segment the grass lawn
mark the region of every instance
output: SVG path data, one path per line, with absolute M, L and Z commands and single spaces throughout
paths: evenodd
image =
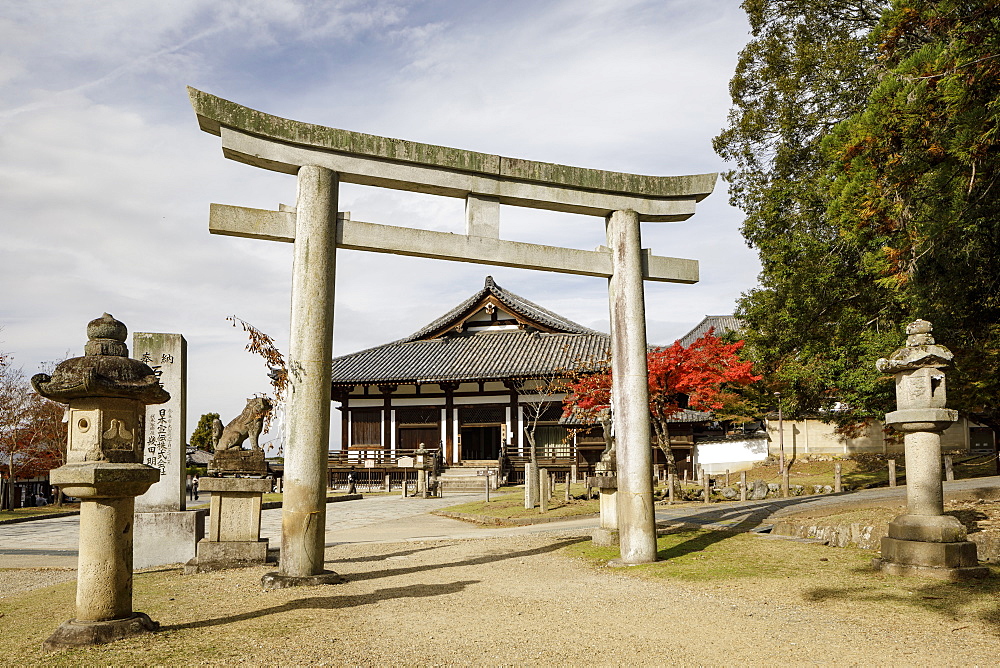
M 957 627 L 962 620 L 974 619 L 992 625 L 1000 624 L 1000 569 L 991 565 L 991 576 L 981 580 L 954 583 L 916 577 L 906 578 L 886 576 L 871 569 L 870 562 L 875 552 L 853 548 L 834 548 L 820 545 L 760 539 L 749 533 L 697 530 L 682 530 L 658 537 L 658 563 L 615 569 L 615 573 L 630 576 L 699 584 L 740 602 L 818 603 L 823 607 L 860 617 L 917 613 L 931 618 L 940 617 Z M 617 548 L 597 547 L 588 541 L 563 548 L 565 552 L 601 568 L 620 555 Z
M 70 511 L 79 511 L 79 503 L 64 503 L 61 507 L 53 505 L 49 505 L 38 507 L 31 507 L 19 508 L 12 510 L 6 510 L 0 511 L 0 521 L 16 518 L 25 517 L 41 516 Z

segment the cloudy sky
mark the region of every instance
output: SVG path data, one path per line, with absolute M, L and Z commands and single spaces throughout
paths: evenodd
M 294 201 L 295 178 L 225 160 L 217 137 L 200 133 L 184 87 L 188 85 L 272 114 L 334 127 L 527 159 L 651 175 L 701 174 L 727 168 L 710 148 L 729 111 L 728 84 L 748 29 L 737 0 L 171 0 L 17 0 L 0 4 L 0 288 L 0 351 L 9 352 L 30 376 L 45 362 L 82 354 L 86 323 L 107 310 L 134 331 L 180 332 L 189 343 L 189 432 L 201 413 L 218 411 L 226 422 L 239 412 L 248 396 L 269 390 L 263 362 L 244 351 L 245 335 L 224 320 L 234 314 L 274 336 L 287 349 L 291 245 L 208 235 L 209 202 L 273 209 Z M 478 289 L 490 273 L 500 285 L 590 327 L 607 331 L 606 280 L 347 251 L 337 255 L 335 355 L 390 341 L 416 330 Z M 722 181 L 687 223 L 644 223 L 643 244 L 657 254 L 700 259 L 702 282 L 696 285 L 646 284 L 649 341 L 670 344 L 708 314 L 730 313 L 739 294 L 754 285 L 759 264 L 738 233 L 742 214 L 729 206 Z M 463 233 L 463 200 L 344 185 L 339 207 L 357 220 Z M 502 207 L 502 238 L 591 249 L 604 242 L 601 218 Z

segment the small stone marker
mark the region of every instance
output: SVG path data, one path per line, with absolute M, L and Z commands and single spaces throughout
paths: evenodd
M 838 493 L 842 492 L 842 465 L 839 461 L 834 464 L 834 492 Z
M 538 475 L 539 497 L 540 513 L 546 513 L 548 509 L 548 502 L 550 495 L 548 470 L 545 468 L 538 468 Z
M 710 477 L 707 473 L 702 470 L 702 479 L 704 495 L 704 504 L 711 504 L 711 484 Z
M 889 478 L 889 487 L 893 488 L 897 486 L 896 473 L 896 461 L 893 459 L 888 460 Z
M 953 461 L 952 456 L 944 456 L 945 481 L 954 481 L 954 476 Z
M 740 475 L 741 479 L 740 484 L 740 500 L 744 502 L 747 500 L 747 476 L 746 471 L 742 471 Z

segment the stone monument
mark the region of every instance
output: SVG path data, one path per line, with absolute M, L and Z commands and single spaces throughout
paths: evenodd
M 80 536 L 75 617 L 61 625 L 43 644 L 43 649 L 52 650 L 111 642 L 135 634 L 155 630 L 159 627 L 146 614 L 132 611 L 133 529 L 134 499 L 159 480 L 160 470 L 142 463 L 144 413 L 147 405 L 163 404 L 171 398 L 148 365 L 128 357 L 126 326 L 106 313 L 88 324 L 85 355 L 60 362 L 51 376 L 39 373 L 30 379 L 38 394 L 69 406 L 67 464 L 49 472 L 51 483 L 60 486 L 65 494 L 81 499 Z
M 149 365 L 171 397 L 167 403 L 146 407 L 143 462 L 160 470 L 160 479 L 144 494 L 136 498 L 136 510 L 134 534 L 134 568 L 141 568 L 172 563 L 184 563 L 194 557 L 197 542 L 204 534 L 204 512 L 186 512 L 186 411 L 187 343 L 182 335 L 174 333 L 134 332 L 132 339 L 132 351 L 135 358 Z
M 617 497 L 618 484 L 617 471 L 617 459 L 614 445 L 614 441 L 610 441 L 600 460 L 595 466 L 596 475 L 587 478 L 587 487 L 598 488 L 600 497 L 600 524 L 594 531 L 592 535 L 592 542 L 599 546 L 619 546 L 619 539 Z
M 942 431 L 958 419 L 957 411 L 946 408 L 945 370 L 954 356 L 947 348 L 935 343 L 930 321 L 917 320 L 907 326 L 906 345 L 876 363 L 880 372 L 895 374 L 897 410 L 886 415 L 884 423 L 903 433 L 907 472 L 907 511 L 890 522 L 887 536 L 881 540 L 881 558 L 873 560 L 874 566 L 889 574 L 926 576 L 952 580 L 985 576 L 989 570 L 978 565 L 976 544 L 967 540 L 966 528 L 954 517 L 944 514 L 940 444 Z
M 196 556 L 186 563 L 184 573 L 189 574 L 266 563 L 269 540 L 260 538 L 262 495 L 271 490 L 272 480 L 267 475 L 267 467 L 258 440 L 265 420 L 273 405 L 268 399 L 257 397 L 249 400 L 242 413 L 223 429 L 215 446 L 215 455 L 208 468 L 209 475 L 200 479 L 199 490 L 211 493 L 208 534 L 198 542 Z M 251 442 L 251 450 L 245 450 L 240 446 L 249 438 Z

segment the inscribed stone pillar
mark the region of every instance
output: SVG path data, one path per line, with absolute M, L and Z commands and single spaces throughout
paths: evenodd
M 145 433 L 142 457 L 144 463 L 159 470 L 161 479 L 135 500 L 134 543 L 134 568 L 143 568 L 173 563 L 185 563 L 195 556 L 197 543 L 204 533 L 204 514 L 186 512 L 186 451 L 187 417 L 186 413 L 187 343 L 182 334 L 137 332 L 133 336 L 132 352 L 135 358 L 150 366 L 157 375 L 160 383 L 170 393 L 170 400 L 164 404 L 147 406 L 145 416 Z
M 656 560 L 656 538 L 652 491 L 652 464 L 648 401 L 647 347 L 643 283 L 643 267 L 639 217 L 635 211 L 616 211 L 607 218 L 607 237 L 612 256 L 613 275 L 609 280 L 609 291 L 611 318 L 613 386 L 612 390 L 618 473 L 617 484 L 618 529 L 620 534 L 621 562 L 625 564 L 649 563 Z
M 158 469 L 161 477 L 146 493 L 135 498 L 136 512 L 154 512 L 183 511 L 186 507 L 185 483 L 186 459 L 186 414 L 187 342 L 181 334 L 137 332 L 133 334 L 133 357 L 150 366 L 157 375 L 161 385 L 170 395 L 170 400 L 164 404 L 147 406 L 146 411 L 143 463 Z

